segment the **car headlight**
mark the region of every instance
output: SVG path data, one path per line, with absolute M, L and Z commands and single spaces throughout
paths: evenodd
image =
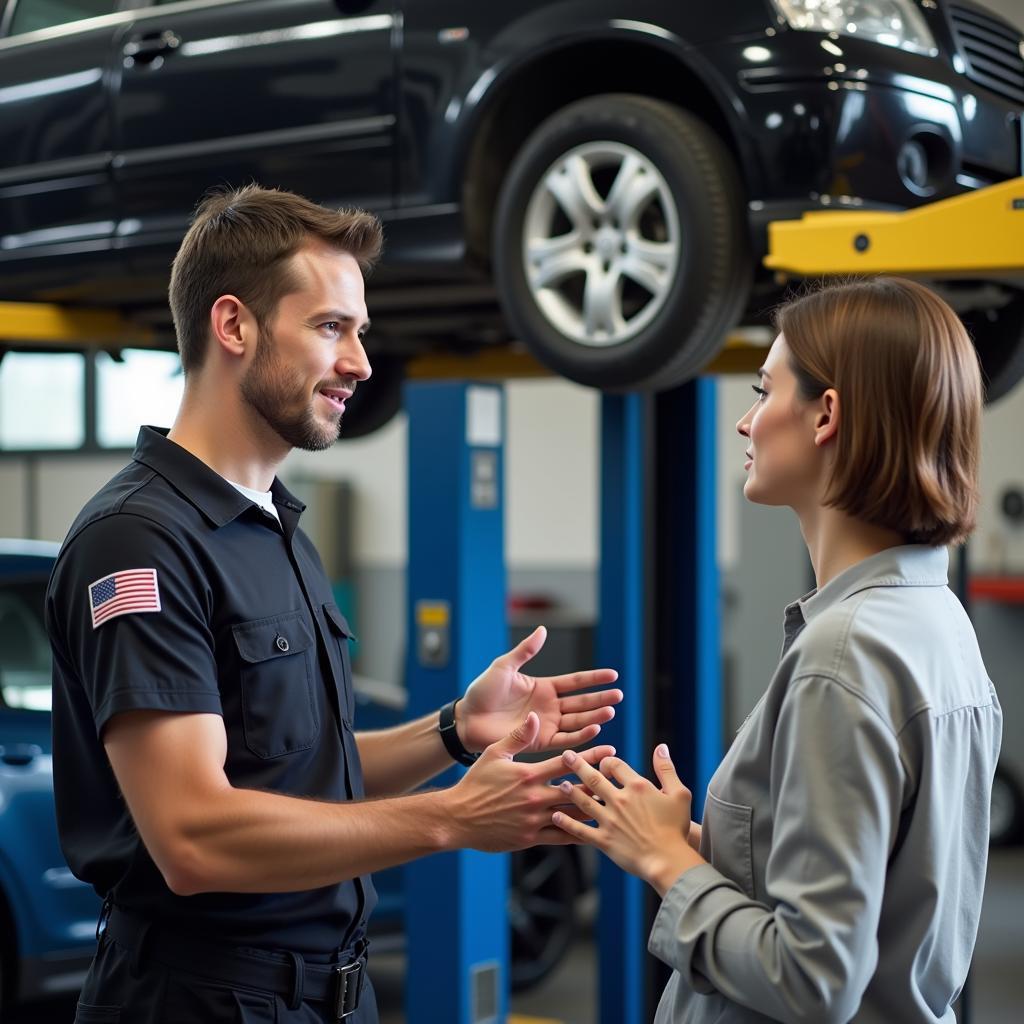
M 863 39 L 917 53 L 932 55 L 937 53 L 935 41 L 914 0 L 772 0 L 792 29 L 840 34 Z

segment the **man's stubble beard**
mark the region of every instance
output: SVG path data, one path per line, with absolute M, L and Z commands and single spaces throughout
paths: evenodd
M 299 373 L 280 364 L 272 336 L 260 328 L 257 348 L 252 364 L 241 381 L 240 392 L 244 401 L 291 447 L 309 451 L 321 451 L 330 447 L 339 439 L 341 418 L 333 429 L 318 422 L 311 403 L 305 400 L 304 383 Z M 301 403 L 299 410 L 294 412 L 288 411 L 297 402 Z

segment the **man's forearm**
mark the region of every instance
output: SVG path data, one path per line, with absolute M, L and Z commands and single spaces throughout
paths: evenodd
M 356 739 L 363 771 L 365 791 L 368 797 L 393 796 L 409 792 L 451 766 L 453 762 L 443 744 L 438 728 L 438 711 L 421 718 L 390 729 L 356 733 Z M 461 710 L 457 704 L 456 715 Z
M 344 803 L 318 802 L 271 793 L 227 787 L 202 805 L 182 828 L 180 846 L 170 863 L 160 865 L 170 887 L 180 895 L 217 891 L 244 892 L 278 892 L 306 890 L 333 884 L 457 846 L 456 827 L 443 805 L 445 793 L 435 792 L 392 799 Z

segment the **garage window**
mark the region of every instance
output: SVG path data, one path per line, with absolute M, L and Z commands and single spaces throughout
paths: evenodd
M 117 0 L 19 0 L 11 20 L 9 31 L 11 35 L 26 33 L 112 13 L 117 6 Z
M 126 349 L 118 360 L 105 352 L 96 353 L 96 437 L 100 448 L 133 448 L 141 424 L 171 426 L 183 393 L 184 382 L 177 353 Z
M 85 357 L 79 353 L 51 353 L 7 352 L 0 363 L 0 450 L 67 450 L 81 447 L 85 439 Z

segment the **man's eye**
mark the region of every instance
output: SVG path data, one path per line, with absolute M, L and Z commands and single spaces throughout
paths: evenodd
M 328 321 L 321 325 L 323 327 L 327 329 L 332 331 L 336 331 L 339 327 L 339 322 L 335 321 Z

